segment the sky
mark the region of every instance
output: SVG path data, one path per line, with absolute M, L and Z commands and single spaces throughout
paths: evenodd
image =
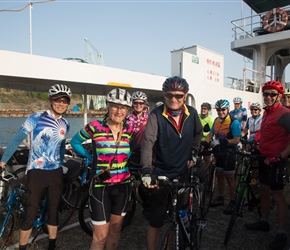
M 243 66 L 251 67 L 251 63 L 240 55 L 231 51 L 231 42 L 234 41 L 231 21 L 250 15 L 250 8 L 240 0 L 227 0 L 223 1 L 217 0 L 160 1 L 122 0 L 111 1 L 85 0 L 74 1 L 66 0 L 58 0 L 50 2 L 42 2 L 48 0 L 39 0 L 33 1 L 33 7 L 30 15 L 29 7 L 24 8 L 30 0 L 0 0 L 0 50 L 7 50 L 12 51 L 56 58 L 74 58 L 89 59 L 86 44 L 84 39 L 87 38 L 97 51 L 101 53 L 106 66 L 165 76 L 171 76 L 171 56 L 170 51 L 184 47 L 198 45 L 218 53 L 224 55 L 224 75 L 241 79 L 243 75 Z M 32 51 L 30 51 L 30 42 L 32 42 Z M 30 16 L 32 26 L 30 30 Z M 32 29 L 32 36 L 29 35 Z

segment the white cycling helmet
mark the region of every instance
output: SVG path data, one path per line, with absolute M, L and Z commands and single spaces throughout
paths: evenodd
M 53 99 L 55 99 L 61 97 L 68 97 L 70 99 L 72 94 L 71 90 L 66 85 L 60 84 L 56 84 L 52 86 L 51 87 L 48 92 L 49 97 Z
M 250 109 L 255 108 L 255 107 L 259 109 L 259 110 L 263 110 L 262 109 L 261 105 L 257 102 L 255 103 L 251 103 L 250 105 Z
M 142 101 L 147 102 L 147 98 L 146 94 L 140 91 L 136 91 L 138 92 L 134 92 L 132 95 L 133 102 L 135 100 L 144 100 Z
M 107 94 L 106 98 L 106 102 L 111 103 L 119 104 L 124 105 L 130 107 L 132 106 L 132 98 L 129 92 L 126 90 L 118 88 L 112 90 Z
M 238 97 L 235 97 L 233 100 L 234 103 L 238 103 L 242 104 L 243 102 L 242 98 Z

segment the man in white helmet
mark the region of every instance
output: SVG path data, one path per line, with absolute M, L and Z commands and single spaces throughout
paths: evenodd
M 62 116 L 67 110 L 70 103 L 72 92 L 66 85 L 56 84 L 49 89 L 49 99 L 50 109 L 46 111 L 32 114 L 27 118 L 13 138 L 9 142 L 3 155 L 0 164 L 0 172 L 3 172 L 5 166 L 23 140 L 30 134 L 31 136 L 31 145 L 28 162 L 26 167 L 27 175 L 27 188 L 31 191 L 26 200 L 25 207 L 25 214 L 20 227 L 19 250 L 25 250 L 31 233 L 34 221 L 37 215 L 40 199 L 44 190 L 46 189 L 48 218 L 47 224 L 49 233 L 49 250 L 55 249 L 58 226 L 58 205 L 62 192 L 62 162 L 64 157 L 66 136 L 70 127 L 67 121 Z

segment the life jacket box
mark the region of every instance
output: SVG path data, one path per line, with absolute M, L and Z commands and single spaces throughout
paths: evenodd
M 78 178 L 78 177 L 80 174 L 80 162 L 72 159 L 70 159 L 63 163 L 63 166 L 67 167 L 68 169 L 67 173 L 63 174 L 63 178 L 65 182 L 68 182 Z

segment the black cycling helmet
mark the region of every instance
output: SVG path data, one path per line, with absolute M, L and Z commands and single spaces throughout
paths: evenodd
M 167 78 L 163 84 L 162 89 L 164 92 L 173 91 L 181 91 L 185 93 L 187 93 L 189 90 L 189 85 L 185 79 L 177 76 L 175 76 L 173 77 Z
M 206 102 L 205 102 L 201 104 L 201 107 L 205 107 L 209 110 L 211 110 L 211 104 L 210 104 Z

